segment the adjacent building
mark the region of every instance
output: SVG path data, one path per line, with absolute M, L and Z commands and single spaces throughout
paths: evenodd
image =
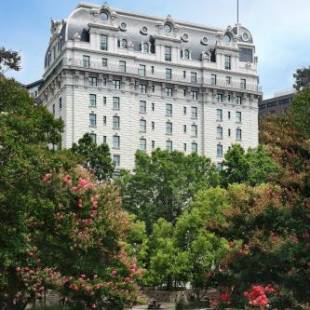
M 137 150 L 149 152 L 157 148 L 182 151 L 188 154 L 195 152 L 210 158 L 220 166 L 225 153 L 232 144 L 239 143 L 245 148 L 256 147 L 258 143 L 258 103 L 261 97 L 261 91 L 258 83 L 257 62 L 252 35 L 246 28 L 238 24 L 221 29 L 175 20 L 170 16 L 163 18 L 132 13 L 114 9 L 106 5 L 100 6 L 81 3 L 70 15 L 66 21 L 52 21 L 50 43 L 45 56 L 45 70 L 39 96 L 41 102 L 58 118 L 62 118 L 65 124 L 65 129 L 62 141 L 63 147 L 68 148 L 88 132 L 98 144 L 105 143 L 109 145 L 115 165 L 120 168 L 132 169 L 134 165 L 134 157 Z
M 272 115 L 277 116 L 282 114 L 286 112 L 290 106 L 293 100 L 293 98 L 296 92 L 296 90 L 290 90 L 288 91 L 278 92 L 271 98 L 263 100 L 259 105 L 259 116 L 264 117 Z

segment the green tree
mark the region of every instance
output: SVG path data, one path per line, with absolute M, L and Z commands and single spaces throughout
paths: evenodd
M 301 133 L 308 139 L 310 139 L 310 88 L 308 87 L 299 92 L 295 95 L 291 106 L 290 111 L 292 115 L 292 120 L 294 125 L 299 131 Z
M 102 144 L 98 146 L 96 144 L 93 140 L 90 134 L 85 134 L 78 142 L 78 144 L 73 144 L 72 149 L 71 149 L 73 153 L 81 157 L 81 160 L 85 168 L 86 168 L 94 174 L 98 180 L 102 181 L 103 180 L 107 180 L 111 178 L 114 170 L 114 166 L 111 159 L 109 148 L 107 144 Z
M 295 74 L 294 75 L 295 81 L 294 88 L 298 90 L 298 91 L 303 89 L 308 86 L 310 86 L 310 67 L 307 68 L 297 69 Z
M 236 144 L 231 147 L 225 155 L 224 168 L 221 173 L 222 179 L 222 183 L 226 188 L 229 184 L 238 183 L 246 183 L 253 186 L 268 182 L 269 181 L 276 177 L 279 172 L 279 168 L 276 164 L 268 154 L 264 147 L 265 146 L 260 146 L 255 149 L 249 149 L 246 153 L 244 150 L 239 144 Z
M 163 218 L 172 223 L 175 223 L 178 216 L 190 205 L 193 196 L 200 188 L 209 187 L 217 184 L 219 179 L 218 174 L 214 166 L 209 159 L 193 154 L 187 156 L 180 152 L 171 152 L 156 150 L 150 156 L 143 152 L 137 152 L 136 157 L 136 167 L 133 174 L 127 173 L 122 175 L 120 179 L 124 208 L 137 215 L 138 219 L 145 221 L 148 234 L 151 230 L 152 224 L 156 222 L 159 218 Z
M 11 69 L 17 71 L 21 70 L 20 69 L 20 61 L 21 59 L 18 53 L 14 51 L 8 50 L 3 47 L 1 48 L 0 49 L 0 77 L 2 76 L 5 71 Z

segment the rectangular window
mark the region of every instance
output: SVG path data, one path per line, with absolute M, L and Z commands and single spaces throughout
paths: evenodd
M 232 112 L 228 111 L 228 120 L 232 119 L 231 118 L 231 113 Z
M 97 135 L 95 133 L 91 133 L 89 134 L 93 143 L 96 144 L 97 142 Z
M 96 127 L 96 114 L 92 113 L 90 113 L 89 116 L 89 126 L 92 127 Z
M 224 66 L 225 70 L 231 70 L 231 56 L 227 55 L 225 55 L 225 62 Z
M 106 144 L 107 144 L 107 136 L 103 136 L 103 143 Z
M 114 135 L 113 138 L 113 148 L 116 149 L 120 149 L 120 136 Z
M 103 98 L 103 105 L 106 105 L 107 101 L 107 97 L 105 95 Z
M 113 97 L 113 110 L 120 110 L 120 98 L 118 97 Z
M 171 61 L 172 59 L 172 48 L 168 46 L 166 46 L 165 49 L 165 61 Z
M 236 114 L 236 121 L 237 123 L 241 123 L 242 121 L 242 116 L 241 112 L 237 111 Z
M 152 121 L 151 125 L 152 123 L 152 130 L 155 130 L 155 122 Z
M 120 128 L 120 117 L 118 116 L 113 116 L 113 123 L 112 128 L 115 130 L 119 130 Z
M 146 139 L 144 138 L 140 138 L 139 145 L 139 149 L 142 151 L 146 151 Z
M 231 85 L 231 77 L 230 76 L 226 76 L 226 85 L 229 86 Z
M 216 85 L 217 83 L 217 78 L 216 74 L 211 74 L 211 85 Z
M 223 121 L 223 113 L 222 109 L 217 109 L 216 112 L 216 120 L 219 121 Z
M 113 162 L 115 167 L 120 167 L 120 155 L 113 155 Z
M 91 77 L 87 78 L 89 79 L 89 86 L 92 87 L 97 87 L 98 83 L 97 81 L 97 77 Z
M 223 146 L 220 144 L 218 144 L 217 147 L 217 158 L 222 158 L 223 156 Z
M 173 108 L 172 104 L 166 104 L 166 116 L 168 117 L 172 117 L 173 109 Z
M 187 150 L 187 144 L 185 143 L 184 142 L 183 147 L 184 152 L 188 151 Z
M 222 140 L 223 138 L 223 128 L 220 126 L 218 126 L 217 129 L 217 139 L 218 139 Z
M 198 100 L 198 91 L 191 91 L 192 99 L 196 101 Z
M 236 141 L 241 141 L 242 139 L 242 130 L 238 128 L 237 130 L 236 128 Z
M 166 134 L 171 135 L 172 135 L 173 127 L 172 129 L 173 126 L 171 122 L 166 122 Z
M 103 125 L 105 126 L 107 123 L 107 117 L 105 116 L 103 116 Z
M 100 40 L 100 49 L 103 50 L 107 51 L 108 49 L 108 36 L 106 35 L 101 35 Z
M 183 114 L 186 115 L 187 113 L 187 107 L 184 106 L 183 109 Z
M 217 93 L 217 101 L 219 102 L 223 102 L 224 100 L 224 94 L 220 93 Z
M 229 93 L 227 96 L 227 101 L 229 101 L 230 103 L 231 99 L 231 95 Z
M 147 93 L 147 85 L 146 84 L 142 84 L 142 83 L 139 85 L 140 89 L 140 93 L 144 93 L 143 94 Z
M 166 143 L 166 150 L 171 152 L 173 149 L 173 144 L 171 140 L 167 140 Z
M 155 72 L 155 67 L 153 66 L 151 66 L 151 73 L 154 74 Z
M 185 80 L 187 75 L 186 71 L 183 71 L 183 77 Z
M 83 67 L 88 68 L 90 67 L 90 56 L 83 55 Z
M 120 72 L 125 73 L 126 73 L 126 61 L 124 61 L 120 60 L 119 63 Z
M 114 89 L 121 89 L 121 80 L 113 80 L 113 83 Z
M 187 126 L 185 125 L 183 125 L 183 132 L 186 133 L 187 131 Z
M 146 73 L 146 66 L 141 64 L 140 63 L 138 70 L 138 72 L 139 76 L 144 77 L 145 77 Z
M 195 72 L 191 72 L 191 82 L 193 83 L 197 83 L 197 73 Z
M 191 107 L 191 118 L 193 119 L 197 119 L 198 117 L 198 108 L 196 107 Z
M 237 96 L 236 99 L 236 103 L 237 105 L 241 105 L 242 104 L 242 100 L 241 96 Z
M 198 133 L 198 130 L 197 125 L 192 125 L 191 128 L 192 133 L 192 137 L 197 137 Z
M 146 120 L 142 119 L 140 121 L 140 131 L 141 133 L 145 133 L 146 131 Z
M 106 58 L 102 58 L 102 65 L 103 67 L 107 67 L 108 65 L 108 59 Z
M 241 89 L 245 90 L 246 88 L 246 79 L 241 79 L 240 81 L 240 85 Z
M 171 97 L 173 96 L 173 88 L 171 87 L 166 87 L 166 96 Z
M 155 85 L 152 85 L 152 91 L 154 94 L 155 90 Z
M 198 151 L 198 144 L 194 142 L 192 144 L 192 153 L 197 153 Z
M 183 92 L 183 96 L 186 97 L 187 93 L 187 91 L 184 87 Z
M 140 100 L 139 107 L 139 111 L 140 113 L 145 114 L 146 112 L 146 101 L 142 100 Z
M 90 94 L 89 97 L 89 106 L 93 108 L 97 107 L 96 106 L 96 95 L 94 94 Z
M 155 111 L 155 103 L 152 103 L 152 111 Z
M 171 80 L 172 78 L 172 69 L 166 68 L 166 78 L 167 80 Z
M 231 137 L 231 129 L 228 129 L 228 136 Z
M 152 149 L 155 149 L 155 142 L 156 141 L 152 140 Z
M 62 110 L 62 97 L 60 97 L 59 100 L 58 104 L 59 108 L 59 110 Z

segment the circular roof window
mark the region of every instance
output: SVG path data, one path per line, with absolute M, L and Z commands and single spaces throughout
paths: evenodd
M 145 26 L 144 25 L 141 29 L 141 33 L 145 35 L 147 35 L 148 31 L 148 28 Z
M 120 30 L 125 31 L 127 30 L 127 24 L 124 22 L 123 21 L 120 25 Z
M 106 12 L 104 11 L 100 13 L 100 16 L 101 20 L 106 21 L 109 19 L 109 14 Z
M 249 41 L 250 37 L 250 36 L 247 32 L 243 32 L 242 37 L 243 40 L 245 41 Z
M 189 36 L 188 33 L 184 33 L 181 38 L 184 42 L 187 42 L 189 40 Z
M 208 38 L 205 36 L 204 36 L 201 41 L 202 46 L 203 45 L 207 45 L 208 43 Z
M 165 24 L 164 29 L 166 34 L 167 33 L 171 33 L 172 31 L 172 25 L 168 24 Z

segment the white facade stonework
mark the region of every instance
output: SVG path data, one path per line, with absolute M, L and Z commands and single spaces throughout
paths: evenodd
M 135 152 L 140 148 L 150 152 L 155 148 L 179 150 L 189 154 L 195 151 L 210 158 L 218 164 L 223 160 L 221 150 L 225 153 L 231 144 L 239 143 L 245 148 L 256 147 L 258 143 L 258 104 L 261 93 L 258 85 L 257 60 L 251 34 L 247 29 L 239 25 L 225 29 L 218 29 L 173 20 L 169 15 L 166 19 L 140 15 L 111 9 L 110 7 L 81 4 L 71 13 L 67 21 L 56 22 L 52 21 L 50 44 L 46 54 L 44 80 L 40 93 L 40 99 L 56 117 L 61 117 L 65 124 L 62 146 L 68 149 L 86 133 L 92 133 L 98 144 L 106 142 L 109 146 L 114 161 L 119 162 L 119 168 L 133 169 Z M 116 126 L 119 119 L 119 128 Z

